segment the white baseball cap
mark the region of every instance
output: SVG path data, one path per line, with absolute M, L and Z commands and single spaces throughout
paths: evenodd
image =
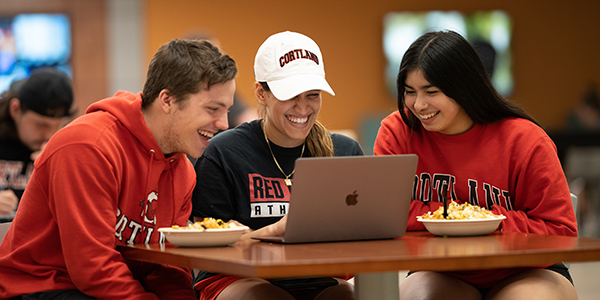
M 336 95 L 325 79 L 325 74 L 322 56 L 321 52 L 317 44 L 310 38 L 302 34 L 288 31 L 271 35 L 260 47 L 255 57 L 254 70 L 256 81 L 261 82 L 266 82 L 274 96 L 280 100 L 288 100 L 304 92 L 311 90 L 322 90 L 332 95 Z

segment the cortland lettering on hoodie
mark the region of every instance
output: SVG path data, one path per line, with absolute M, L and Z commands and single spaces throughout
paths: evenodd
M 118 92 L 114 96 L 91 105 L 84 116 L 77 119 L 54 135 L 35 164 L 35 169 L 20 204 L 19 211 L 0 248 L 0 299 L 46 290 L 77 289 L 90 296 L 102 299 L 195 299 L 189 270 L 169 266 L 126 261 L 116 249 L 117 244 L 131 244 L 164 242 L 164 237 L 157 229 L 175 224 L 185 225 L 191 211 L 191 196 L 195 181 L 195 173 L 189 160 L 181 153 L 165 158 L 141 114 L 141 94 Z
M 434 211 L 442 205 L 441 193 L 450 188 L 452 198 L 461 203 L 466 202 L 489 209 L 495 214 L 502 214 L 507 217 L 500 225 L 501 231 L 571 236 L 577 236 L 577 222 L 571 205 L 568 185 L 556 154 L 556 148 L 543 129 L 527 119 L 513 117 L 489 124 L 476 124 L 467 132 L 457 135 L 447 135 L 422 129 L 419 133 L 413 132 L 403 121 L 397 110 L 382 121 L 374 147 L 374 155 L 405 154 L 417 154 L 421 159 L 415 177 L 407 231 L 426 230 L 416 217 L 428 211 Z M 492 287 L 502 280 L 531 268 L 504 268 L 502 269 L 453 271 L 444 272 L 480 288 Z M 542 269 L 548 266 L 537 266 Z

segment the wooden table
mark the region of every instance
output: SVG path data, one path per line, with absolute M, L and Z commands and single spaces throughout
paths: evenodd
M 581 238 L 504 232 L 496 232 L 486 236 L 470 237 L 437 237 L 425 232 L 409 232 L 402 239 L 284 245 L 252 241 L 240 241 L 228 247 L 206 248 L 181 248 L 170 245 L 150 245 L 118 246 L 125 258 L 154 263 L 161 263 L 247 277 L 271 278 L 313 276 L 332 276 L 348 274 L 355 274 L 355 286 L 357 299 L 398 299 L 398 270 L 429 270 L 442 271 L 543 265 L 561 262 L 572 262 L 600 260 L 600 239 Z

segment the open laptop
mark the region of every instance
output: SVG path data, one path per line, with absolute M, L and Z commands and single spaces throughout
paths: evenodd
M 387 155 L 385 156 L 360 156 L 301 158 L 296 161 L 287 222 L 284 236 L 256 238 L 262 241 L 282 243 L 302 243 L 359 240 L 382 239 L 401 237 L 405 234 L 414 180 L 418 159 L 417 155 Z

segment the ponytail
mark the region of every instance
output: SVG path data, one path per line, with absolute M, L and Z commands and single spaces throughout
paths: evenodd
M 309 151 L 313 157 L 327 157 L 334 156 L 334 152 L 332 139 L 330 134 L 324 126 L 317 120 L 311 129 L 306 139 L 306 145 Z

